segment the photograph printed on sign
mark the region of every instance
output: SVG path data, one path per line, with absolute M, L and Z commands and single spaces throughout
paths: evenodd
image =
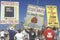
M 14 17 L 14 7 L 12 7 L 6 6 L 5 9 L 5 17 Z

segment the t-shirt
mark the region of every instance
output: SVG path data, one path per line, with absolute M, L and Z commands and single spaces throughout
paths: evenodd
M 46 39 L 47 40 L 54 40 L 55 34 L 55 32 L 51 29 L 49 30 L 45 30 L 44 33 L 43 33 Z
M 5 32 L 3 31 L 0 32 L 1 37 L 4 37 Z
M 9 34 L 9 38 L 12 39 L 13 39 L 16 33 L 14 30 L 8 30 Z
M 36 34 L 35 32 L 29 32 L 29 34 L 30 40 L 35 40 Z
M 22 33 L 18 33 L 15 35 L 16 39 L 17 40 L 23 40 L 24 35 Z
M 24 36 L 25 40 L 29 40 L 29 34 L 24 30 L 23 29 L 22 33 Z

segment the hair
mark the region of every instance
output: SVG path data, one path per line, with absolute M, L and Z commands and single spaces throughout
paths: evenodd
M 30 31 L 33 31 L 33 28 L 30 28 Z
M 16 31 L 18 31 L 20 34 L 21 30 L 22 29 L 20 29 Z
M 56 30 L 56 27 L 53 27 L 53 30 Z
M 4 31 L 4 29 L 1 30 Z
M 53 27 L 47 26 L 49 27 L 45 27 L 48 28 L 53 29 L 51 28 Z

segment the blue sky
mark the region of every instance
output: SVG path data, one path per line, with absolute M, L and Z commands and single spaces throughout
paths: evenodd
M 56 5 L 57 7 L 58 17 L 60 17 L 60 0 L 56 1 L 58 0 L 20 0 L 20 21 L 23 21 L 25 16 L 26 16 L 26 13 L 28 4 L 31 4 L 41 6 L 45 7 L 47 5 Z M 45 12 L 44 21 L 46 24 L 46 14 Z M 59 20 L 60 20 L 60 18 L 58 18 Z M 38 5 L 37 3 L 38 1 Z M 23 14 L 24 14 L 24 15 L 23 16 Z M 60 22 L 60 21 L 59 21 L 59 22 Z
M 11 1 L 19 1 L 19 19 L 20 21 L 24 21 L 24 17 L 26 17 L 27 8 L 28 4 L 32 4 L 32 5 L 38 5 L 38 6 L 42 6 L 45 7 L 46 5 L 56 5 L 57 6 L 58 18 L 60 23 L 60 18 L 59 18 L 60 17 L 60 0 L 11 0 Z M 44 21 L 46 23 L 46 12 L 44 16 Z M 0 1 L 10 1 L 10 0 L 0 0 Z M 0 24 L 1 28 L 3 25 Z M 38 1 L 38 4 L 37 4 L 37 1 Z M 4 26 L 5 26 L 5 25 Z
M 45 7 L 47 5 L 56 5 L 57 6 L 58 16 L 59 18 L 60 16 L 60 0 L 56 1 L 58 0 L 38 0 L 38 4 L 37 5 L 37 0 L 20 0 L 20 9 L 19 7 L 20 11 L 20 21 L 23 21 L 25 16 L 26 16 L 26 13 L 28 4 L 31 4 L 41 6 Z M 46 23 L 46 12 L 45 14 L 44 20 Z M 60 21 L 60 18 L 59 19 Z

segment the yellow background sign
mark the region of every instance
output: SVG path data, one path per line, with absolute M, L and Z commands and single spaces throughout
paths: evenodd
M 47 5 L 46 7 L 47 19 L 47 26 L 55 27 L 59 27 L 59 24 L 57 12 L 57 6 L 55 6 Z

